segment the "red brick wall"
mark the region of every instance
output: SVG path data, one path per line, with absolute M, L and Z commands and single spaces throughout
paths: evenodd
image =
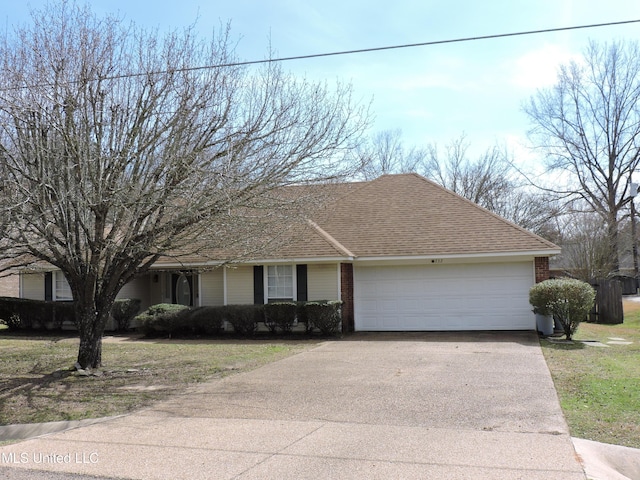
M 341 299 L 343 303 L 342 306 L 342 332 L 344 333 L 353 332 L 355 328 L 354 321 L 354 301 L 353 294 L 354 290 L 353 269 L 353 264 L 340 264 L 341 282 Z
M 549 279 L 549 257 L 537 257 L 534 259 L 535 271 L 535 282 L 539 283 L 545 280 Z

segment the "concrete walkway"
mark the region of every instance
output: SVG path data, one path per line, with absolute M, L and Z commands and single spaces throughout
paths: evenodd
M 32 472 L 34 478 L 55 478 L 53 471 L 129 479 L 347 479 L 351 478 L 456 479 L 585 479 L 566 427 L 548 369 L 534 333 L 507 333 L 421 334 L 358 334 L 341 341 L 327 342 L 316 348 L 246 373 L 213 381 L 145 411 L 99 423 L 0 447 L 1 471 L 48 470 L 50 474 Z

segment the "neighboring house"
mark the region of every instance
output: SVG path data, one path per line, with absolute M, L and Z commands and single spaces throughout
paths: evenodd
M 178 263 L 168 259 L 157 262 L 150 273 L 128 284 L 120 294 L 120 298 L 141 298 L 144 307 L 164 302 L 203 306 L 212 305 L 266 303 L 279 300 L 343 300 L 343 331 L 532 330 L 537 327 L 528 299 L 529 287 L 549 276 L 549 257 L 560 253 L 560 248 L 416 174 L 383 175 L 374 181 L 345 184 L 337 187 L 340 193 L 324 214 L 309 221 L 303 238 L 296 237 L 268 255 L 238 264 L 216 267 L 216 261 L 194 258 Z M 21 274 L 20 297 L 69 301 L 71 294 L 64 278 L 59 272 Z

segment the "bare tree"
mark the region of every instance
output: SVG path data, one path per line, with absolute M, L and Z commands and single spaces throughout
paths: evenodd
M 270 230 L 275 220 L 301 212 L 297 199 L 277 194 L 280 186 L 337 179 L 348 173 L 342 158 L 352 149 L 366 126 L 366 112 L 351 102 L 349 86 L 339 85 L 334 89 L 289 77 L 273 62 L 257 72 L 236 65 L 225 28 L 211 43 L 196 39 L 192 28 L 163 36 L 137 28 L 112 17 L 98 18 L 87 8 L 64 2 L 32 13 L 33 25 L 17 29 L 0 47 L 0 164 L 4 181 L 2 192 L 4 227 L 0 250 L 5 258 L 45 261 L 63 271 L 73 294 L 80 338 L 78 362 L 83 368 L 101 365 L 101 338 L 112 305 L 120 288 L 137 276 L 144 274 L 161 256 L 198 254 L 234 247 L 235 255 L 246 255 L 266 246 L 253 240 L 267 237 L 257 229 Z
M 366 141 L 359 145 L 355 153 L 361 167 L 359 173 L 367 180 L 373 179 L 381 175 L 391 173 L 404 173 L 416 171 L 419 164 L 423 162 L 427 154 L 426 150 L 415 147 L 407 148 L 403 143 L 401 130 L 385 130 L 376 133 Z
M 525 181 L 520 178 L 506 149 L 495 145 L 487 149 L 474 160 L 469 155 L 470 144 L 464 134 L 445 145 L 444 156 L 435 143 L 428 146 L 428 156 L 420 165 L 419 172 L 446 188 L 503 217 L 525 228 L 548 238 L 553 235 L 553 218 L 558 214 L 559 210 L 556 204 L 547 200 L 546 196 L 533 191 Z
M 638 166 L 640 159 L 640 51 L 637 42 L 625 43 L 617 42 L 601 45 L 591 42 L 582 59 L 561 67 L 556 85 L 552 88 L 540 90 L 524 108 L 533 125 L 530 135 L 533 144 L 546 156 L 549 172 L 556 172 L 555 179 L 567 180 L 565 185 L 546 188 L 564 199 L 582 199 L 588 210 L 596 212 L 604 222 L 608 230 L 610 264 L 613 272 L 619 270 L 618 249 L 619 242 L 618 227 L 621 212 L 628 202 L 628 184 L 630 176 Z
M 440 154 L 437 144 L 430 144 L 429 149 L 429 154 L 423 166 L 426 175 L 447 188 L 494 212 L 499 213 L 502 209 L 505 198 L 514 186 L 512 178 L 513 172 L 506 150 L 496 146 L 490 147 L 475 160 L 471 160 L 468 155 L 469 144 L 464 134 L 446 145 L 444 158 Z
M 595 278 L 606 277 L 612 269 L 610 250 L 610 240 L 607 226 L 602 221 L 601 216 L 595 213 L 588 213 L 576 212 L 562 217 L 562 237 L 559 241 L 562 247 L 562 252 L 555 260 L 563 270 L 565 270 L 578 279 L 588 282 Z

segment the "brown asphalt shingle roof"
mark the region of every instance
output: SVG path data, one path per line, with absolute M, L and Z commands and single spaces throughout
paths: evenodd
M 347 257 L 350 252 L 354 257 L 389 256 L 423 256 L 539 252 L 557 253 L 560 247 L 486 210 L 458 195 L 417 174 L 400 174 L 396 175 L 384 175 L 370 182 L 362 182 L 329 205 L 324 213 L 314 218 L 316 237 L 323 237 L 320 241 L 312 235 L 293 242 L 286 248 L 272 254 L 268 258 L 315 257 L 342 255 Z M 335 242 L 326 242 L 324 232 Z
M 417 174 L 382 175 L 373 181 L 336 185 L 334 198 L 327 206 L 305 225 L 298 225 L 291 228 L 290 240 L 267 255 L 260 255 L 262 260 L 304 258 L 397 257 L 498 254 L 503 253 L 535 253 L 540 256 L 558 253 L 558 246 L 490 212 L 462 197 Z M 298 189 L 315 187 L 293 187 Z

